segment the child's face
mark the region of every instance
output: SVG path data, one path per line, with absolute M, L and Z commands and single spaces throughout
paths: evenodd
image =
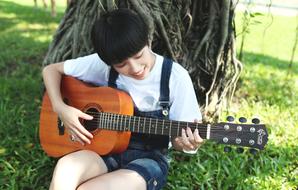
M 148 46 L 146 44 L 146 46 L 134 55 L 131 57 L 118 64 L 113 65 L 114 69 L 119 73 L 124 75 L 138 80 L 142 80 L 148 76 L 155 62 L 155 56 L 150 50 Z

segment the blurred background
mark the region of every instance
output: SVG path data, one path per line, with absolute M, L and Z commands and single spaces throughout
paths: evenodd
M 247 151 L 241 154 L 234 150 L 229 153 L 224 153 L 223 147 L 207 141 L 195 157 L 175 152 L 171 152 L 173 159 L 167 189 L 298 189 L 298 161 L 297 157 L 298 121 L 298 52 L 297 48 L 298 34 L 298 0 L 256 0 L 254 1 L 239 1 L 236 10 L 235 27 L 236 25 L 237 56 L 244 66 L 231 104 L 222 111 L 220 119 L 225 120 L 226 116 L 232 115 L 236 118 L 244 116 L 250 119 L 256 117 L 266 124 L 269 131 L 269 141 L 266 149 L 256 155 L 252 155 Z M 49 185 L 54 166 L 57 160 L 46 156 L 40 147 L 38 134 L 39 112 L 43 90 L 41 74 L 42 64 L 50 43 L 67 6 L 67 0 L 56 0 L 55 10 L 51 10 L 51 2 L 46 0 L 46 5 L 40 0 L 35 3 L 34 0 L 0 0 L 0 145 L 0 189 L 47 189 Z

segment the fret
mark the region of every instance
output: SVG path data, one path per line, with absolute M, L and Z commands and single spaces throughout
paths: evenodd
M 105 128 L 106 127 L 105 124 L 105 113 L 102 113 L 102 124 L 101 128 Z
M 104 112 L 103 114 L 103 120 L 102 124 L 103 122 L 102 128 L 104 128 L 105 130 L 106 126 L 106 122 L 105 124 L 106 118 L 105 119 L 106 114 Z
M 117 117 L 116 122 L 116 128 L 119 132 L 119 114 L 117 114 L 117 115 L 116 119 Z
M 122 124 L 122 115 L 119 115 L 118 113 L 118 121 L 117 119 L 118 126 L 118 130 L 123 131 Z
M 129 121 L 128 128 L 126 129 L 130 129 L 130 127 L 131 117 L 129 115 L 128 118 L 129 116 Z
M 150 133 L 151 129 L 151 122 L 152 118 L 150 118 L 149 121 L 149 134 L 152 134 Z
M 169 120 L 170 124 L 170 129 L 171 127 L 172 131 L 170 135 L 172 136 L 172 132 L 174 136 L 175 127 L 173 130 L 172 125 L 173 122 Z
M 110 112 L 109 117 L 110 117 L 109 120 L 110 125 L 109 123 L 110 127 L 110 130 L 113 130 L 113 120 L 112 122 L 113 118 L 113 116 Z
M 107 129 L 107 115 L 108 114 L 104 113 L 104 117 L 103 124 L 104 129 Z
M 146 122 L 145 124 L 146 118 L 144 116 L 143 120 L 144 118 L 143 126 L 144 124 L 143 129 L 143 133 L 145 133 L 145 128 L 146 124 L 145 126 Z
M 165 120 L 165 129 L 164 134 L 169 135 L 169 131 L 168 120 Z
M 164 126 L 164 121 L 166 120 L 163 120 L 162 127 L 162 134 L 163 136 Z
M 123 127 L 123 131 L 125 131 L 127 127 L 127 116 L 125 114 L 123 117 L 124 123 Z
M 178 138 L 179 134 L 179 130 L 180 132 L 179 126 L 178 124 L 177 128 L 177 132 L 176 135 Z
M 123 118 L 123 131 L 127 130 L 126 129 L 127 123 L 127 116 L 124 115 Z
M 115 116 L 115 127 L 118 132 L 119 128 L 118 129 L 119 122 L 118 124 L 119 120 L 119 118 L 118 120 L 119 116 L 117 113 Z
M 140 123 L 140 118 L 142 117 L 137 117 L 139 118 L 138 123 L 138 131 L 139 133 Z
M 111 120 L 112 122 L 112 130 L 115 130 L 115 122 L 116 124 L 115 120 L 116 116 L 113 114 L 111 114 L 112 118 Z
M 138 132 L 140 132 L 140 125 L 138 125 Z M 140 124 L 141 117 L 139 117 L 139 122 Z M 142 127 L 142 124 L 141 125 Z
M 109 122 L 109 116 L 107 112 L 106 114 L 105 121 L 106 129 L 109 129 L 109 125 L 108 120 Z
M 135 121 L 136 117 L 132 118 L 134 119 L 133 122 L 133 130 L 131 131 L 135 131 Z
M 100 128 L 102 125 L 102 113 L 99 113 L 100 117 L 97 128 Z
M 107 120 L 108 122 L 108 116 L 106 112 L 105 115 L 105 122 L 104 120 L 105 124 L 105 129 L 108 129 L 108 125 Z
M 171 138 L 172 134 L 171 136 L 172 128 L 172 121 L 168 121 L 170 122 L 170 126 L 169 128 L 170 130 L 169 135 Z
M 155 130 L 155 134 L 157 134 L 158 121 L 160 120 L 156 119 Z
M 112 114 L 111 115 L 112 129 L 113 130 L 115 130 L 115 116 L 116 115 Z
M 127 117 L 125 115 L 121 115 L 121 122 L 122 128 L 121 126 L 123 132 L 124 130 L 125 132 L 126 121 L 125 117 Z

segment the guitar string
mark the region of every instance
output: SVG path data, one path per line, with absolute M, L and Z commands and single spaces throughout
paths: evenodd
M 129 122 L 128 119 L 135 120 L 140 120 L 140 122 L 145 122 L 145 120 L 149 120 L 150 118 L 140 117 L 136 116 L 132 116 L 116 114 L 104 112 L 108 118 L 101 119 L 101 117 L 102 116 L 98 115 L 100 117 L 93 117 L 98 120 L 96 120 L 88 121 L 96 125 L 97 126 L 98 123 L 103 120 L 107 124 L 114 126 L 115 122 L 111 120 L 115 120 L 115 118 L 118 122 L 116 124 L 116 125 L 120 122 L 126 124 Z M 200 123 L 186 122 L 180 121 L 174 121 L 174 123 L 170 120 L 164 120 L 155 118 L 151 118 L 151 120 L 158 125 L 163 125 L 164 123 L 168 123 L 166 124 L 171 125 L 171 129 L 175 129 L 185 127 L 187 126 L 187 124 L 188 123 L 188 127 L 190 127 L 192 129 L 198 128 L 200 131 L 205 129 L 208 127 L 205 125 Z M 219 131 L 226 130 L 219 126 L 213 125 L 211 127 L 213 132 L 214 131 Z M 243 132 L 250 132 L 249 130 L 245 129 L 246 126 L 244 126 Z M 142 125 L 146 125 L 145 128 L 148 128 L 147 125 L 142 123 Z M 123 118 L 121 119 L 122 118 L 116 118 L 118 116 Z M 122 119 L 126 121 L 121 122 Z M 243 125 L 241 124 L 235 124 L 238 125 Z M 137 118 L 135 119 L 130 119 L 132 118 Z M 186 126 L 184 126 L 182 125 L 186 125 Z M 157 123 L 156 121 L 157 119 Z
M 137 127 L 145 128 L 145 130 L 150 128 L 154 130 L 155 130 L 155 125 L 141 124 L 143 125 L 136 125 L 130 126 L 132 125 L 127 125 L 128 121 L 122 121 L 114 122 L 116 121 L 111 121 L 111 119 L 102 119 L 104 120 L 95 120 L 89 121 L 91 127 L 98 126 L 101 122 L 99 121 L 101 121 L 105 124 L 104 125 L 103 127 L 110 128 L 118 128 L 116 129 L 130 128 L 134 126 Z M 169 129 L 167 128 L 175 129 L 173 130 L 181 129 L 187 127 L 184 123 L 184 125 L 172 123 L 165 121 L 166 122 L 171 126 L 166 125 L 166 127 L 162 127 L 167 130 Z M 192 130 L 197 128 L 198 130 L 202 132 L 207 131 L 207 127 L 205 126 L 196 126 L 196 124 L 194 123 L 187 126 L 192 129 Z M 213 125 L 211 128 L 212 131 L 221 131 L 226 130 L 222 127 Z M 163 121 L 154 121 L 152 122 L 159 126 L 165 126 Z M 242 129 L 242 132 L 251 132 L 247 129 Z M 144 122 L 145 120 L 140 119 L 141 122 Z M 157 130 L 162 128 L 158 127 Z
M 126 120 L 128 119 L 135 118 L 140 119 L 143 123 L 146 119 L 150 119 L 150 118 L 126 115 L 117 114 L 105 112 L 94 112 L 98 114 L 93 118 L 97 119 L 91 121 L 92 126 L 90 127 L 94 127 L 99 128 L 98 124 L 100 123 L 100 120 L 102 116 L 109 117 L 111 118 L 107 118 L 103 119 L 103 122 L 106 122 L 106 126 L 103 126 L 102 129 L 110 130 L 115 131 L 120 131 L 125 132 L 128 130 L 123 130 L 129 128 L 129 129 L 133 128 L 131 126 L 127 127 L 118 126 L 124 123 L 126 124 L 130 122 Z M 171 125 L 171 129 L 175 130 L 177 131 L 174 133 L 178 133 L 179 137 L 181 135 L 181 131 L 176 130 L 178 129 L 182 127 L 178 127 L 178 125 L 185 124 L 184 125 L 188 123 L 189 125 L 188 126 L 192 129 L 194 129 L 200 127 L 205 127 L 199 129 L 199 134 L 202 135 L 206 135 L 207 131 L 207 127 L 203 124 L 198 123 L 198 124 L 202 125 L 197 127 L 197 123 L 174 121 L 175 122 L 180 122 L 180 124 L 176 123 L 170 123 L 173 121 L 169 120 L 164 120 L 156 118 L 151 118 L 151 121 L 152 120 L 156 120 L 152 122 L 158 125 L 162 125 L 166 122 Z M 246 138 L 246 136 L 241 136 L 241 141 L 242 141 L 239 145 L 235 142 L 232 141 L 237 138 L 237 134 L 234 139 L 229 139 L 230 142 L 224 143 L 221 144 L 232 144 L 252 147 L 256 147 L 256 146 L 247 144 L 243 144 L 243 141 L 245 142 L 254 138 Z M 156 134 L 164 134 L 161 132 L 168 131 L 168 133 L 164 133 L 170 135 L 170 128 L 155 127 L 150 129 Z M 221 139 L 227 136 L 228 135 L 212 133 L 211 139 L 212 138 L 216 138 L 221 141 Z M 212 126 L 212 129 L 211 127 L 212 132 L 221 131 L 226 130 L 221 127 L 216 126 Z M 143 129 L 144 133 L 149 132 L 149 130 L 150 126 L 146 127 L 146 124 L 142 124 L 145 129 Z M 125 117 L 125 121 L 121 122 L 119 117 Z M 132 123 L 130 124 L 135 123 L 137 122 L 133 122 L 129 121 Z M 135 132 L 136 130 L 135 131 L 129 130 L 128 131 Z M 108 126 L 109 124 L 113 126 Z M 190 125 L 195 125 L 193 126 L 189 126 Z M 236 131 L 235 132 L 231 132 L 231 133 L 235 133 Z M 257 146 L 261 146 L 262 145 L 257 145 Z M 143 131 L 139 131 L 137 132 L 141 132 Z
M 149 131 L 149 127 L 146 128 L 142 130 L 131 130 L 132 127 L 124 127 L 117 125 L 119 126 L 105 126 L 99 127 L 97 124 L 99 123 L 92 123 L 96 125 L 91 125 L 91 127 L 101 128 L 103 129 L 121 131 L 126 131 L 139 132 L 148 133 Z M 176 134 L 174 133 L 181 135 L 181 131 L 176 130 L 179 128 L 172 128 L 172 130 L 171 130 L 168 128 L 164 129 L 161 127 L 154 127 L 156 128 L 151 128 L 150 133 L 152 132 L 154 134 L 169 134 L 171 131 L 171 134 Z M 212 136 L 213 137 L 223 137 L 228 136 L 224 134 L 218 135 L 217 136 L 215 132 L 219 131 L 220 132 L 224 131 L 224 129 L 216 130 L 215 131 L 212 127 L 211 132 L 213 133 Z M 206 135 L 207 131 L 207 129 L 199 129 L 199 133 L 201 133 L 201 135 Z M 225 132 L 229 134 L 234 133 L 232 134 L 236 133 L 237 134 L 236 130 L 235 132 Z M 251 133 L 249 132 L 247 131 L 247 133 Z M 130 128 L 129 129 L 129 130 L 126 129 Z M 243 136 L 243 134 L 240 135 Z M 247 138 L 250 139 L 252 138 Z M 240 136 L 239 134 L 238 136 Z

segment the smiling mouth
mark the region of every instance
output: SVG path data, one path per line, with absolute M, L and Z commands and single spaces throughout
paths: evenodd
M 143 78 L 145 73 L 145 67 L 144 69 L 136 73 L 132 74 L 133 77 L 138 78 Z

